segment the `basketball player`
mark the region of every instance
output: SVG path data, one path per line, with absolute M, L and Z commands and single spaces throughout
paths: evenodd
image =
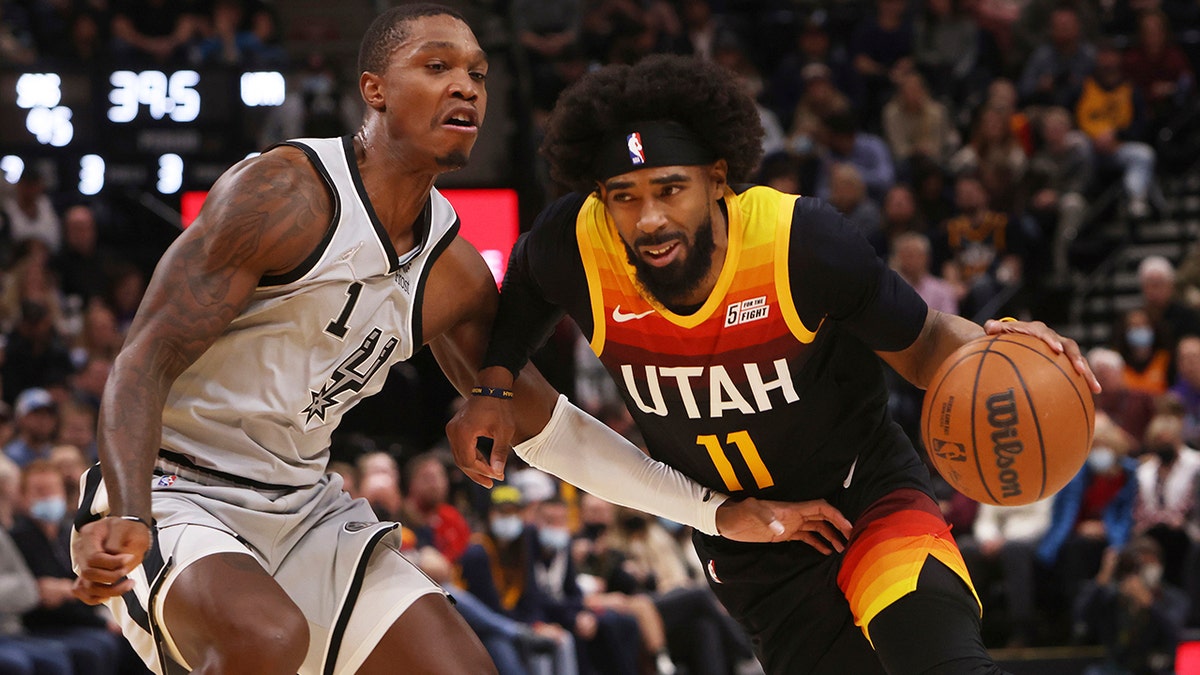
M 109 381 L 103 404 L 99 444 L 103 470 L 87 473 L 73 549 L 79 598 L 108 604 L 147 665 L 160 673 L 423 673 L 474 674 L 496 672 L 485 651 L 436 586 L 399 555 L 396 523 L 377 523 L 367 502 L 348 498 L 337 475 L 326 473 L 331 432 L 351 405 L 380 389 L 389 367 L 429 343 L 448 376 L 465 392 L 477 371 L 497 301 L 496 286 L 480 255 L 459 235 L 456 214 L 432 186 L 437 175 L 465 164 L 485 113 L 487 60 L 463 18 L 442 6 L 409 3 L 381 14 L 366 31 L 360 51 L 360 90 L 367 107 L 362 128 L 353 137 L 292 141 L 233 167 L 215 184 L 198 220 L 178 238 L 161 260 Z M 605 459 L 580 468 L 605 471 L 604 461 L 641 473 L 634 500 L 715 533 L 761 540 L 819 537 L 832 547 L 850 527 L 827 503 L 788 505 L 723 500 L 623 442 L 609 442 L 598 451 Z M 549 418 L 556 394 L 533 372 L 520 392 L 523 426 L 539 430 Z
M 514 248 L 480 385 L 509 389 L 528 356 L 565 312 L 575 320 L 616 382 L 652 454 L 707 487 L 735 495 L 787 500 L 826 499 L 855 523 L 845 552 L 827 557 L 797 543 L 747 544 L 699 533 L 693 538 L 713 590 L 753 637 L 768 673 L 998 673 L 980 639 L 980 605 L 958 550 L 933 498 L 928 472 L 908 438 L 890 418 L 880 357 L 917 386 L 925 387 L 943 358 L 972 338 L 1007 331 L 1031 333 L 1067 355 L 1096 391 L 1098 387 L 1076 344 L 1039 323 L 989 321 L 985 326 L 929 309 L 917 293 L 886 266 L 833 208 L 818 200 L 739 184 L 758 162 L 761 132 L 754 104 L 718 66 L 682 57 L 660 56 L 592 72 L 559 97 L 543 148 L 557 179 L 579 191 L 553 202 Z M 512 402 L 474 397 L 451 423 L 449 432 L 459 463 L 469 468 L 482 462 L 474 442 L 481 435 L 495 440 L 491 461 L 502 461 L 511 433 L 505 417 Z M 577 409 L 560 399 L 549 426 L 514 448 L 519 455 L 553 473 L 569 463 L 550 446 L 566 443 L 586 454 L 591 444 Z M 614 476 L 601 498 L 622 494 L 621 477 Z

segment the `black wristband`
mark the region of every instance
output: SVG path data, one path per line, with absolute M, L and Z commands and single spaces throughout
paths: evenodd
M 497 398 L 506 400 L 510 400 L 514 398 L 514 393 L 512 390 L 499 387 L 476 386 L 472 388 L 470 392 L 473 396 L 477 396 Z
M 154 529 L 150 522 L 143 518 L 131 515 L 125 515 L 121 516 L 108 516 L 110 517 L 128 521 L 137 522 L 143 524 L 148 529 L 152 531 Z

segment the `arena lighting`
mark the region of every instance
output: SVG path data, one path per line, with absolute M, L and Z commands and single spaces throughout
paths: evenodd
M 56 73 L 26 73 L 19 76 L 15 86 L 17 107 L 28 110 L 25 124 L 26 130 L 36 138 L 38 143 L 55 147 L 65 147 L 74 138 L 74 128 L 71 120 L 73 112 L 69 107 L 59 105 L 62 99 L 62 78 Z
M 0 172 L 2 172 L 5 180 L 11 184 L 15 184 L 19 179 L 23 172 L 25 167 L 25 163 L 20 157 L 13 155 L 7 155 L 0 158 Z

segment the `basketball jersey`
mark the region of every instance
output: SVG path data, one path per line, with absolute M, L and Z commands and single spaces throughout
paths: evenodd
M 614 223 L 597 196 L 571 195 L 552 204 L 516 246 L 506 276 L 488 364 L 517 365 L 521 351 L 565 311 L 571 315 L 614 380 L 653 457 L 676 468 L 702 485 L 731 494 L 786 500 L 834 499 L 857 463 L 859 477 L 919 462 L 911 445 L 889 417 L 882 367 L 873 350 L 901 350 L 914 340 L 928 311 L 921 298 L 877 257 L 872 247 L 827 204 L 758 186 L 727 191 L 721 203 L 727 217 L 728 245 L 717 281 L 701 308 L 684 316 L 662 305 L 642 286 Z
M 338 139 L 301 139 L 285 143 L 304 151 L 326 184 L 332 200 L 332 221 L 322 242 L 299 268 L 282 276 L 264 276 L 245 310 L 231 322 L 223 335 L 173 383 L 164 411 L 162 446 L 167 452 L 184 455 L 198 466 L 269 484 L 297 486 L 315 484 L 326 470 L 331 434 L 345 413 L 360 400 L 380 390 L 391 365 L 409 358 L 423 343 L 420 312 L 427 273 L 458 232 L 458 218 L 447 200 L 434 190 L 414 226 L 414 249 L 398 256 L 386 230 L 379 221 L 362 184 L 350 136 Z

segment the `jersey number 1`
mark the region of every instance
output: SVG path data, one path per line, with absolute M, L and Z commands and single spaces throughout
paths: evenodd
M 773 479 L 749 434 L 745 429 L 729 433 L 726 438 L 726 443 L 735 446 L 752 474 L 759 489 L 771 487 L 774 483 Z M 740 491 L 744 489 L 735 473 L 724 448 L 716 435 L 697 435 L 697 444 L 703 446 L 708 452 L 717 470 L 730 491 Z
M 348 329 L 348 322 L 354 307 L 357 302 L 363 286 L 361 282 L 355 281 L 349 285 L 346 291 L 348 297 L 338 317 L 329 323 L 325 329 L 326 332 L 340 339 L 346 336 Z

